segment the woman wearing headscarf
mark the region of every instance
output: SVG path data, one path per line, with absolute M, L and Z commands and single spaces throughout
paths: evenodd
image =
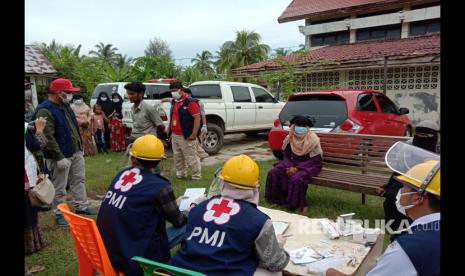
M 83 96 L 79 94 L 74 94 L 72 102 L 71 107 L 76 116 L 76 118 L 79 128 L 84 152 L 84 156 L 91 156 L 96 154 L 96 150 L 93 141 L 92 131 L 90 127 L 91 114 L 90 113 L 90 108 L 84 101 Z
M 98 96 L 97 101 L 96 103 L 100 105 L 105 116 L 108 117 L 113 113 L 113 105 L 111 100 L 107 92 L 100 92 Z M 106 145 L 110 145 L 110 131 L 108 123 L 105 122 L 104 126 L 105 128 L 104 134 L 105 142 Z
M 44 238 L 38 223 L 38 208 L 32 206 L 29 196 L 30 190 L 35 186 L 38 179 L 38 174 L 39 167 L 33 154 L 45 147 L 47 140 L 43 132 L 47 121 L 44 117 L 40 117 L 31 124 L 25 123 L 25 170 L 24 187 L 25 191 L 24 196 L 24 201 L 25 205 L 24 210 L 24 249 L 26 254 L 30 254 L 40 250 L 47 244 Z
M 112 93 L 112 99 L 113 113 L 109 117 L 110 139 L 110 147 L 112 151 L 122 151 L 126 150 L 125 132 L 124 127 L 122 123 L 123 114 L 122 113 L 122 106 L 123 100 L 121 96 L 117 93 Z
M 297 115 L 290 122 L 291 124 L 289 133 L 284 140 L 283 145 L 283 151 L 284 159 L 273 166 L 267 177 L 265 195 L 266 200 L 272 203 L 280 205 L 293 210 L 297 209 L 304 213 L 308 211 L 306 196 L 307 189 L 313 177 L 318 175 L 322 168 L 322 151 L 319 138 L 315 133 L 310 130 L 313 125 L 312 121 L 305 116 Z

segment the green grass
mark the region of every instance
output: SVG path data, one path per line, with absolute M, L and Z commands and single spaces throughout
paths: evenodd
M 77 260 L 72 239 L 67 227 L 60 227 L 55 225 L 54 215 L 50 212 L 40 213 L 39 221 L 41 228 L 49 245 L 40 251 L 25 257 L 25 265 L 26 271 L 35 266 L 43 266 L 46 268 L 35 275 L 77 275 Z M 382 203 L 382 198 L 367 195 L 365 205 L 361 205 L 361 194 L 312 185 L 311 184 L 306 196 L 309 204 L 308 216 L 314 218 L 328 217 L 335 220 L 338 214 L 356 212 L 355 219 L 368 219 L 373 228 L 373 220 L 384 218 Z M 86 157 L 86 179 L 87 191 L 90 198 L 95 199 L 99 196 L 103 196 L 117 171 L 127 165 L 128 159 L 123 153 L 110 153 L 106 155 L 101 154 L 91 157 Z M 182 195 L 187 187 L 209 187 L 214 172 L 221 164 L 202 167 L 202 181 L 176 180 L 172 159 L 162 161 L 162 174 L 172 181 L 173 188 L 177 196 Z M 260 201 L 260 206 L 288 211 L 278 206 L 266 203 L 264 199 L 265 182 L 267 174 L 275 161 L 259 161 L 261 182 Z M 385 235 L 385 247 L 389 242 L 389 236 Z M 176 249 L 171 251 L 174 253 Z

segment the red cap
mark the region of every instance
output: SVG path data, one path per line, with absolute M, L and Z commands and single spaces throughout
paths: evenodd
M 52 91 L 56 91 L 61 90 L 67 92 L 76 92 L 80 91 L 80 88 L 74 87 L 72 85 L 71 81 L 67 79 L 59 78 L 61 79 L 57 79 L 51 82 L 49 89 Z

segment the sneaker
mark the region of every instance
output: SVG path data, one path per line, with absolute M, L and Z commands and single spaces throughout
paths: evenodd
M 92 216 L 93 215 L 97 215 L 97 213 L 95 211 L 88 207 L 89 208 L 87 208 L 83 210 L 76 210 L 76 212 L 74 213 L 79 214 Z
M 187 174 L 182 175 L 176 174 L 176 178 L 179 179 L 183 179 L 187 178 Z
M 68 222 L 65 219 L 63 215 L 64 214 L 57 214 L 56 217 L 56 224 L 62 226 L 68 226 Z
M 191 179 L 195 181 L 201 180 L 201 177 L 192 177 Z

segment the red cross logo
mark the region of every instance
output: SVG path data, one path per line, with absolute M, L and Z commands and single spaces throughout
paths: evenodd
M 216 224 L 223 224 L 228 222 L 232 216 L 236 215 L 240 210 L 240 205 L 231 199 L 219 198 L 213 198 L 207 205 L 206 210 L 203 216 L 204 222 L 209 222 L 213 221 Z
M 120 189 L 123 192 L 129 191 L 133 186 L 139 183 L 143 180 L 143 178 L 138 168 L 133 168 L 130 170 L 128 170 L 122 173 L 119 178 L 115 183 L 114 188 L 116 190 Z
M 216 204 L 212 206 L 211 210 L 214 210 L 213 216 L 218 217 L 219 217 L 224 213 L 230 214 L 229 213 L 232 209 L 233 208 L 228 207 L 229 201 L 227 200 L 222 200 L 220 204 Z
M 128 184 L 128 183 L 132 183 L 137 179 L 133 176 L 137 175 L 133 172 L 130 172 L 129 175 L 124 175 L 124 177 L 122 177 L 122 186 L 124 186 Z

